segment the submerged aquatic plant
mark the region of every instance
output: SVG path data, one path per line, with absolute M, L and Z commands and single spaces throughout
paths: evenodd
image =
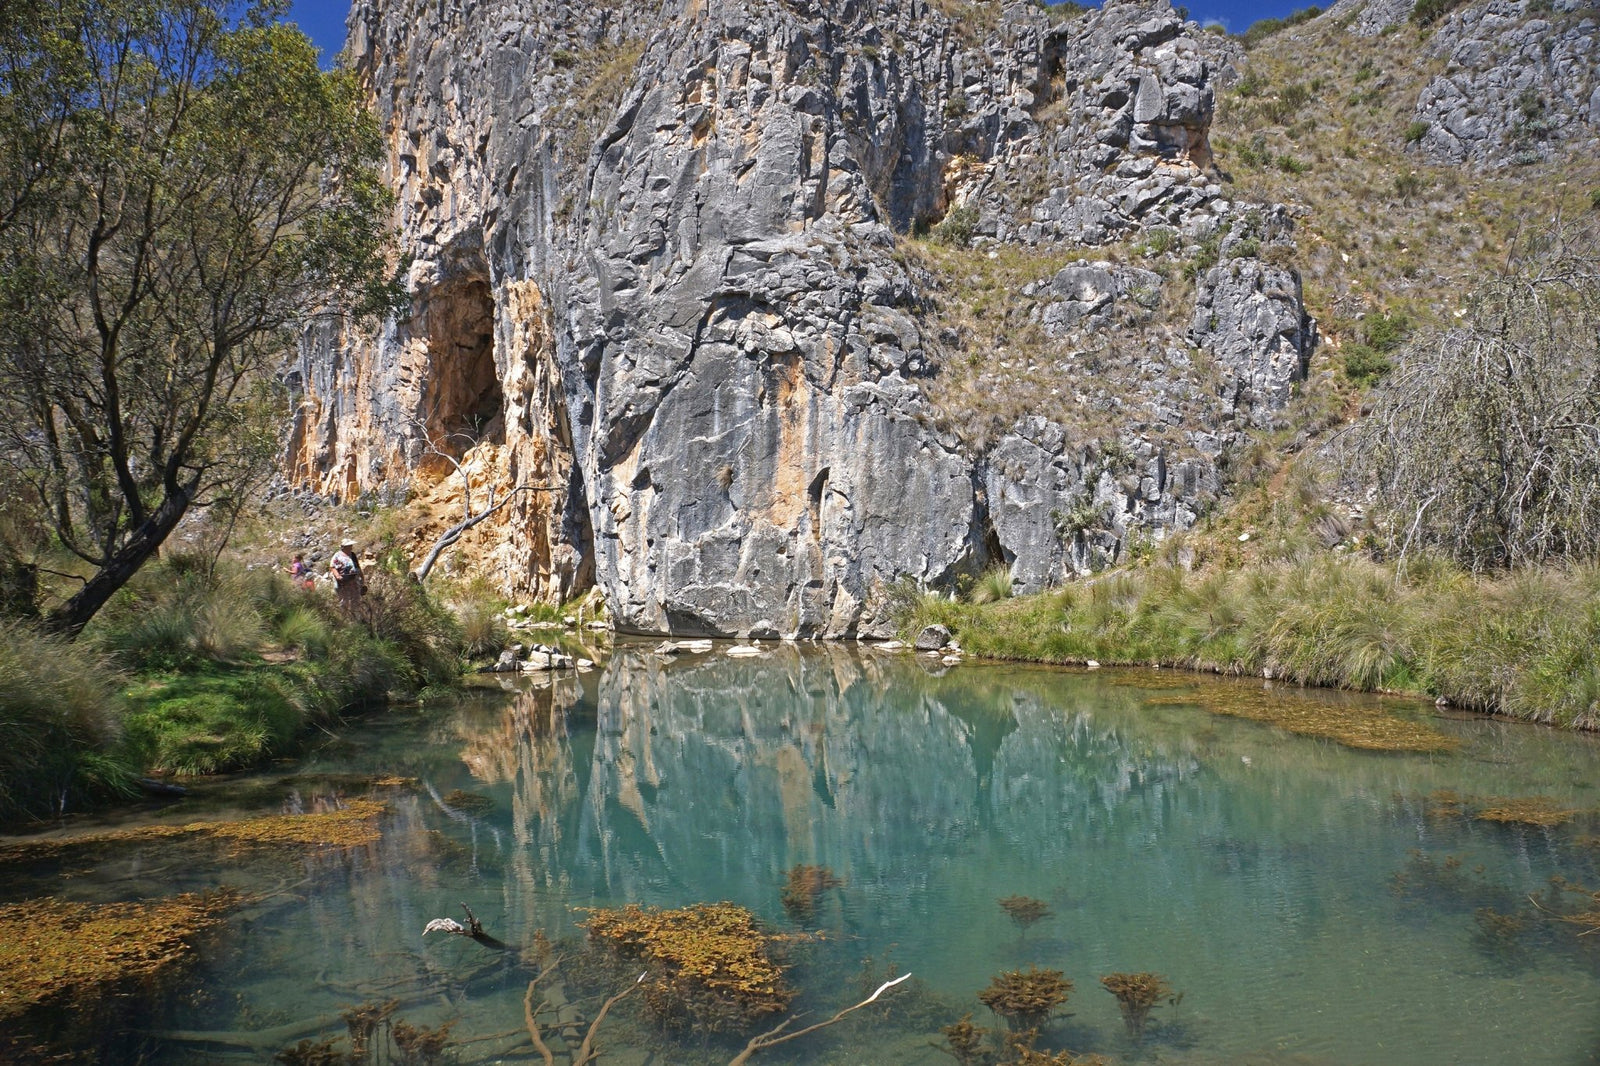
M 1487 805 L 1477 813 L 1476 819 L 1504 824 L 1515 824 L 1547 828 L 1562 825 L 1577 816 L 1578 811 L 1560 806 L 1553 798 L 1542 796 L 1531 797 L 1497 798 L 1487 801 Z
M 401 1066 L 436 1066 L 448 1044 L 450 1031 L 455 1024 L 453 1020 L 433 1029 L 413 1025 L 403 1020 L 396 1020 L 391 1026 L 390 1037 L 399 1054 L 397 1061 Z
M 373 799 L 336 800 L 330 809 L 298 814 L 280 814 L 230 821 L 198 822 L 180 826 L 158 824 L 65 838 L 31 841 L 0 847 L 0 862 L 23 863 L 48 860 L 79 849 L 140 843 L 164 838 L 198 842 L 223 841 L 237 850 L 249 848 L 307 847 L 354 847 L 375 843 L 382 834 L 376 818 L 387 809 L 387 804 Z
M 1041 920 L 1053 916 L 1046 903 L 1036 898 L 1019 895 L 998 898 L 997 903 L 1024 935 L 1031 926 Z
M 988 1031 L 977 1026 L 971 1021 L 972 1015 L 969 1013 L 956 1022 L 939 1029 L 946 1041 L 943 1050 L 952 1055 L 960 1066 L 980 1066 L 988 1055 L 983 1040 Z
M 1501 912 L 1491 907 L 1481 907 L 1474 912 L 1474 920 L 1477 927 L 1476 939 L 1479 946 L 1494 954 L 1510 954 L 1520 949 L 1520 938 L 1529 926 L 1527 919 L 1515 914 Z
M 340 1015 L 346 1024 L 351 1046 L 350 1059 L 359 1062 L 365 1062 L 373 1045 L 373 1038 L 381 1026 L 385 1026 L 399 1005 L 397 998 L 386 1001 L 366 1004 L 346 1010 Z
M 337 1037 L 316 1041 L 307 1038 L 300 1041 L 295 1045 L 277 1053 L 273 1061 L 289 1066 L 348 1066 L 352 1061 L 363 1062 L 365 1058 L 356 1059 L 337 1046 Z
M 1095 1054 L 1078 1054 L 1066 1049 L 1044 1051 L 1033 1048 L 1038 1036 L 1038 1029 L 1029 1029 L 1025 1031 L 1007 1033 L 1003 1038 L 1005 1057 L 998 1066 L 1110 1066 L 1110 1060 Z
M 0 905 L 0 989 L 0 1023 L 47 1003 L 85 1006 L 128 984 L 163 974 L 190 961 L 196 939 L 220 923 L 225 913 L 241 903 L 241 895 L 227 890 L 204 894 L 185 894 L 153 901 L 94 904 L 45 899 Z
M 1535 903 L 1542 910 L 1555 916 L 1558 920 L 1579 927 L 1578 936 L 1600 935 L 1600 890 L 1595 890 L 1560 877 L 1553 877 L 1544 904 Z M 1569 897 L 1576 896 L 1576 903 L 1569 902 Z
M 1375 705 L 1345 705 L 1300 694 L 1285 696 L 1266 689 L 1256 691 L 1210 692 L 1160 697 L 1146 701 L 1149 706 L 1200 706 L 1214 714 L 1264 722 L 1300 735 L 1324 737 L 1349 747 L 1366 750 L 1424 752 L 1450 751 L 1460 742 L 1419 721 L 1410 720 Z
M 1101 983 L 1117 1000 L 1130 1037 L 1136 1042 L 1141 1041 L 1150 1010 L 1164 1002 L 1175 1005 L 1181 997 L 1174 994 L 1173 989 L 1163 976 L 1148 972 L 1115 973 L 1101 977 Z
M 993 1012 L 1006 1020 L 1010 1028 L 1017 1031 L 1039 1028 L 1055 1010 L 1066 1002 L 1073 989 L 1073 982 L 1065 978 L 1063 971 L 1031 967 L 1027 970 L 1005 971 L 994 976 L 988 988 L 979 993 L 978 999 Z
M 786 886 L 781 896 L 782 906 L 795 922 L 810 922 L 815 916 L 817 900 L 824 891 L 842 886 L 843 882 L 827 866 L 798 864 L 788 870 Z
M 776 938 L 758 929 L 752 912 L 726 901 L 667 910 L 629 905 L 622 908 L 593 910 L 583 926 L 592 940 L 624 958 L 653 964 L 644 990 L 646 1005 L 657 1019 L 668 1025 L 696 1025 L 707 1031 L 737 1029 L 786 1009 L 795 994 L 785 983 L 783 969 L 770 954 Z

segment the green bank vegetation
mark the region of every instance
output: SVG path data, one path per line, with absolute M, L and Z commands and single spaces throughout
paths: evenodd
M 439 693 L 458 679 L 472 647 L 456 615 L 403 575 L 374 567 L 359 609 L 347 613 L 324 590 L 303 590 L 282 573 L 176 553 L 139 571 L 75 642 L 18 619 L 0 628 L 0 730 L 17 740 L 0 749 L 0 821 L 70 812 L 98 799 L 132 794 L 144 774 L 205 774 L 242 769 L 297 750 L 308 732 L 377 705 Z M 471 602 L 463 612 L 478 629 L 490 608 Z
M 1338 433 L 1313 394 L 1296 405 L 1300 427 L 1262 436 L 1226 458 L 1231 499 L 1194 529 L 1159 543 L 1129 534 L 1122 568 L 1042 595 L 1007 599 L 991 577 L 978 582 L 959 600 L 908 592 L 902 603 L 909 632 L 931 622 L 948 625 L 968 652 L 1001 659 L 1167 665 L 1278 678 L 1310 685 L 1435 695 L 1453 704 L 1574 727 L 1600 728 L 1600 361 L 1600 232 L 1592 221 L 1558 222 L 1518 241 L 1510 265 L 1458 296 L 1464 308 L 1449 327 L 1415 330 L 1389 314 L 1373 315 L 1366 333 L 1370 350 L 1393 363 L 1366 397 L 1367 415 Z
M 1433 695 L 1459 706 L 1574 727 L 1600 729 L 1600 565 L 1582 564 L 1478 577 L 1434 559 L 1412 559 L 1407 566 L 1325 553 L 1293 561 L 1259 562 L 1238 570 L 1188 571 L 1173 560 L 1180 542 L 1175 540 L 1159 561 L 1045 593 L 981 605 L 930 595 L 919 597 L 907 614 L 908 633 L 935 622 L 949 627 L 967 653 L 993 658 L 1053 663 L 1154 664 L 1279 678 L 1308 685 Z

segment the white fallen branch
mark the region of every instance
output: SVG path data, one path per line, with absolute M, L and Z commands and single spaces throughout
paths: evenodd
M 908 973 L 883 984 L 868 998 L 840 1011 L 828 1019 L 791 1033 L 783 1034 L 785 1030 L 801 1016 L 792 1016 L 769 1031 L 751 1038 L 743 1051 L 730 1061 L 729 1066 L 745 1066 L 757 1051 L 772 1047 L 806 1035 L 837 1023 L 849 1014 L 874 1002 L 888 989 L 909 979 L 912 975 Z

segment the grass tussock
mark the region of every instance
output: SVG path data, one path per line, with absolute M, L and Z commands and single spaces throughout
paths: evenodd
M 1294 561 L 1261 561 L 1242 569 L 1196 574 L 1165 566 L 1113 573 L 1056 591 L 981 605 L 927 596 L 913 600 L 904 614 L 908 634 L 929 623 L 944 623 L 970 654 L 1002 659 L 1061 663 L 1156 664 L 1276 678 L 1310 685 L 1442 696 L 1454 705 L 1578 728 L 1600 728 L 1600 572 L 1600 565 L 1586 564 L 1493 576 L 1471 576 L 1443 563 L 1412 560 L 1405 570 L 1350 555 L 1315 554 Z
M 0 623 L 0 761 L 0 822 L 31 813 L 57 813 L 93 797 L 127 790 L 132 774 L 113 755 L 123 733 L 119 675 L 95 649 L 42 634 L 23 622 Z

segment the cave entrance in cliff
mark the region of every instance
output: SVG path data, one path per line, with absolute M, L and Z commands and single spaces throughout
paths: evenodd
M 487 278 L 478 274 L 443 282 L 426 295 L 423 308 L 426 325 L 427 360 L 423 396 L 425 429 L 432 446 L 457 458 L 478 443 L 503 444 L 505 439 L 504 398 L 494 352 L 494 302 Z

